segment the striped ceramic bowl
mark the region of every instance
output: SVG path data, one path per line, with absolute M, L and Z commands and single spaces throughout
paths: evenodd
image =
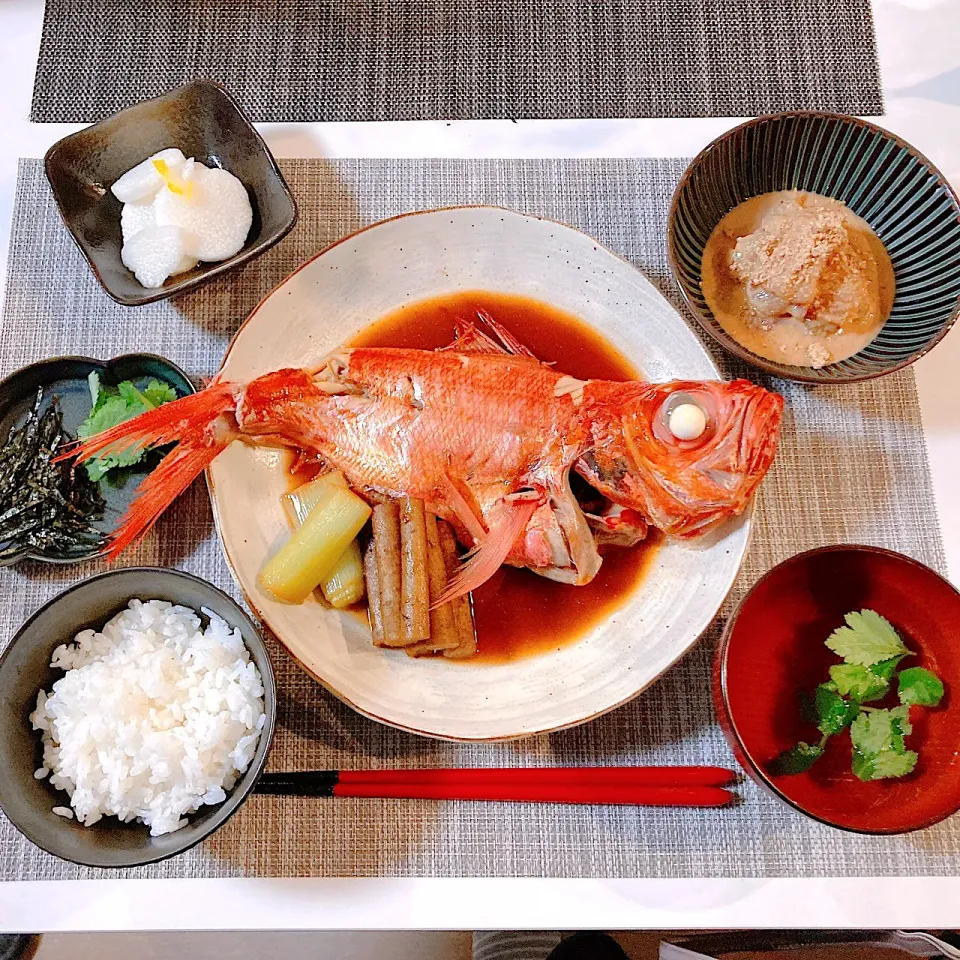
M 946 333 L 960 312 L 960 202 L 940 172 L 909 144 L 871 124 L 854 118 L 819 112 L 794 112 L 758 118 L 732 129 L 708 145 L 689 165 L 676 189 L 668 218 L 668 257 L 681 292 L 704 330 L 731 352 L 763 370 L 785 378 L 815 383 L 837 383 L 869 379 L 905 367 L 930 350 Z M 787 189 L 807 190 L 839 199 L 870 224 L 888 251 L 895 271 L 896 295 L 890 317 L 875 340 L 856 355 L 818 370 L 777 363 L 754 355 L 727 334 L 712 315 L 701 290 L 701 255 L 709 236 L 720 219 L 737 204 L 758 194 Z

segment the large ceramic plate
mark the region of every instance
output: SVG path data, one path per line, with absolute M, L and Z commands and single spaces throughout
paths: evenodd
M 658 551 L 652 569 L 622 607 L 580 641 L 548 654 L 503 664 L 476 665 L 433 659 L 413 661 L 400 651 L 373 649 L 367 627 L 357 617 L 327 610 L 311 600 L 300 606 L 279 604 L 257 589 L 256 576 L 263 559 L 289 531 L 279 500 L 288 487 L 283 454 L 235 443 L 216 459 L 208 473 L 217 524 L 232 570 L 253 607 L 305 669 L 336 695 L 368 717 L 421 734 L 454 739 L 477 740 L 519 737 L 585 722 L 633 698 L 685 653 L 710 623 L 733 582 L 747 544 L 749 517 L 740 518 L 702 542 L 666 544 Z M 597 329 L 652 379 L 716 379 L 719 373 L 686 323 L 641 273 L 581 232 L 559 224 L 495 208 L 473 206 L 413 214 L 377 224 L 334 245 L 296 271 L 255 309 L 232 342 L 221 371 L 224 378 L 242 382 L 283 366 L 309 366 L 372 321 L 403 304 L 458 291 L 484 289 L 529 296 L 576 315 Z

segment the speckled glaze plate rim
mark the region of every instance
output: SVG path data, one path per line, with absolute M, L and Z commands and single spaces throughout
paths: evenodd
M 957 210 L 957 219 L 960 224 L 960 198 L 940 169 L 914 146 L 893 132 L 861 118 L 829 111 L 797 110 L 762 115 L 745 121 L 716 136 L 693 157 L 678 181 L 668 209 L 666 247 L 668 262 L 675 286 L 700 329 L 726 350 L 756 368 L 773 376 L 818 386 L 862 382 L 891 374 L 910 366 L 934 349 L 952 328 L 960 314 L 960 297 L 956 302 L 952 313 L 932 340 L 920 350 L 881 371 L 843 375 L 842 379 L 826 381 L 804 372 L 806 368 L 772 362 L 750 351 L 723 330 L 715 328 L 705 320 L 698 305 L 692 300 L 680 277 L 682 272 L 676 256 L 676 216 L 681 194 L 689 182 L 694 168 L 724 141 L 744 131 L 769 123 L 793 118 L 834 120 L 880 134 L 925 166 L 952 199 Z
M 960 590 L 936 570 L 905 554 L 879 546 L 851 543 L 839 543 L 816 547 L 788 557 L 767 571 L 755 581 L 733 610 L 725 625 L 715 650 L 712 680 L 713 697 L 718 716 L 726 720 L 720 724 L 732 750 L 744 759 L 742 764 L 752 778 L 769 794 L 807 818 L 829 827 L 849 833 L 868 836 L 903 835 L 930 827 L 957 814 L 960 808 L 951 810 L 904 829 L 888 828 L 879 829 L 859 828 L 841 824 L 812 812 L 781 790 L 747 746 L 729 704 L 727 689 L 728 655 L 731 642 L 740 615 L 754 595 L 771 579 L 782 574 L 783 568 L 815 557 L 844 552 L 876 554 L 919 569 L 941 582 L 960 598 Z
M 666 672 L 674 667 L 694 648 L 716 617 L 734 585 L 754 534 L 755 500 L 751 502 L 741 516 L 730 522 L 745 531 L 736 563 L 712 611 L 691 638 L 659 672 L 628 695 L 582 718 L 514 733 L 489 736 L 468 736 L 445 734 L 390 719 L 362 706 L 302 661 L 289 647 L 241 581 L 236 560 L 227 544 L 223 531 L 215 480 L 209 467 L 205 477 L 213 510 L 214 524 L 230 571 L 247 604 L 264 629 L 271 632 L 289 655 L 306 674 L 358 714 L 386 726 L 430 739 L 462 743 L 486 743 L 509 742 L 577 727 L 597 719 L 627 704 L 645 691 Z M 579 235 L 627 268 L 647 279 L 635 265 L 586 232 L 562 221 L 493 204 L 459 204 L 406 212 L 382 219 L 353 231 L 334 241 L 307 259 L 283 279 L 257 303 L 234 334 L 226 350 L 217 377 L 223 371 L 239 338 L 267 301 L 279 293 L 290 280 L 327 254 L 346 243 L 379 227 L 420 216 L 457 211 L 477 210 L 503 212 L 511 216 L 551 224 Z M 721 378 L 719 368 L 701 343 L 696 341 L 715 377 Z M 683 317 L 669 302 L 665 301 L 680 322 L 689 327 Z M 592 324 L 580 316 L 581 322 L 592 328 Z
M 11 396 L 12 385 L 16 379 L 42 373 L 46 369 L 69 363 L 88 365 L 106 373 L 116 364 L 124 362 L 148 361 L 168 369 L 190 387 L 190 393 L 197 392 L 194 383 L 187 373 L 175 363 L 160 355 L 146 352 L 124 353 L 108 360 L 76 355 L 64 355 L 33 362 L 15 370 L 0 380 L 0 405 L 13 400 Z M 26 548 L 0 561 L 0 567 L 8 567 L 24 561 L 33 561 L 56 566 L 69 566 L 93 561 L 103 556 L 106 548 L 102 546 L 93 551 L 74 557 L 52 556 L 30 548 Z M 63 378 L 40 378 L 40 384 L 45 392 L 51 383 Z

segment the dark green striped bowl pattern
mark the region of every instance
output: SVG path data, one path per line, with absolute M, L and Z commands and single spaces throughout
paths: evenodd
M 677 187 L 669 215 L 668 256 L 680 290 L 702 327 L 728 350 L 760 368 L 783 378 L 816 383 L 854 382 L 879 376 L 909 365 L 933 347 L 945 335 L 960 310 L 960 204 L 944 177 L 929 161 L 904 141 L 862 120 L 833 114 L 802 112 L 758 118 L 735 128 L 708 145 L 691 163 Z M 840 200 L 871 225 L 891 256 L 897 291 L 891 314 L 876 340 L 852 357 L 817 370 L 778 363 L 755 356 L 730 337 L 714 319 L 701 290 L 701 259 L 704 246 L 717 223 L 737 204 L 758 194 L 787 189 L 808 190 Z

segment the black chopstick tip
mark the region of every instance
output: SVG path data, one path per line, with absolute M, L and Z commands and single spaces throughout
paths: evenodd
M 340 771 L 329 770 L 327 771 L 275 772 L 264 773 L 256 783 L 253 793 L 263 795 L 293 795 L 319 797 L 332 797 L 340 780 Z

